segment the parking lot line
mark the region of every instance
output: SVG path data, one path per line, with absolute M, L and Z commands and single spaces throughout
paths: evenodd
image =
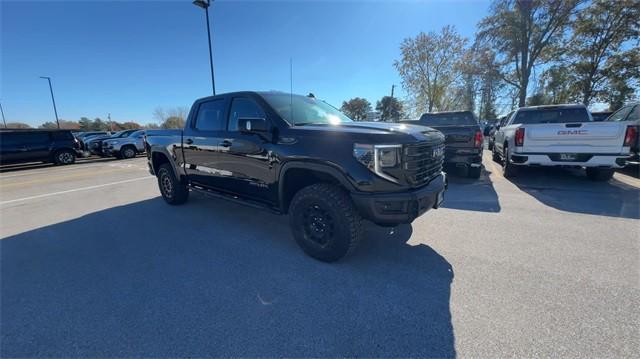
M 116 172 L 120 172 L 130 170 L 127 168 L 106 168 L 108 169 L 89 172 L 69 174 L 63 174 L 60 176 L 53 177 L 49 176 L 39 178 L 34 180 L 18 182 L 14 183 L 2 184 L 1 188 L 4 190 L 10 187 L 19 187 L 36 184 L 43 183 L 50 183 L 54 180 L 59 180 L 66 181 L 71 179 L 75 179 L 85 177 L 91 177 L 97 175 L 101 175 L 108 174 Z
M 0 202 L 0 205 L 3 205 L 18 202 L 47 197 L 59 195 L 69 193 L 75 192 L 95 189 L 115 185 L 121 184 L 143 180 L 148 179 L 155 179 L 155 177 L 149 175 L 149 176 L 140 177 L 136 178 L 97 185 L 79 188 L 68 190 L 49 193 L 33 196 L 10 200 Z

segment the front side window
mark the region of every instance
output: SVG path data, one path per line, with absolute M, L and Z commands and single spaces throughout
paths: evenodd
M 199 107 L 195 125 L 195 129 L 202 131 L 221 131 L 224 127 L 224 118 L 223 118 L 225 103 L 226 102 L 222 99 L 201 103 Z
M 269 104 L 283 119 L 291 125 L 297 126 L 311 124 L 337 124 L 345 122 L 354 122 L 337 109 L 325 102 L 312 97 L 297 95 L 291 95 L 283 93 L 269 93 L 261 95 Z
M 234 98 L 232 102 L 229 116 L 228 131 L 238 131 L 238 119 L 243 118 L 264 118 L 266 117 L 264 112 L 260 106 L 252 100 L 248 98 Z

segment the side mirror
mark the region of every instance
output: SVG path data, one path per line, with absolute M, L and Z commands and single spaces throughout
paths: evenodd
M 268 132 L 269 128 L 267 120 L 264 118 L 238 118 L 238 127 L 240 132 L 247 133 L 254 133 L 259 134 Z

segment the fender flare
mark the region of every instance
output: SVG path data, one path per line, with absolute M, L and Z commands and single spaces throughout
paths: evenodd
M 341 170 L 329 164 L 312 162 L 300 160 L 285 162 L 279 172 L 278 179 L 278 202 L 280 207 L 284 210 L 283 206 L 284 204 L 284 179 L 288 171 L 292 169 L 302 169 L 325 173 L 336 179 L 341 185 L 349 191 L 356 191 L 355 186 L 347 178 Z
M 182 180 L 186 180 L 186 175 L 184 171 L 180 171 L 175 162 L 174 156 L 164 147 L 156 146 L 151 146 L 151 154 L 150 163 L 153 170 L 154 175 L 157 175 L 157 168 L 153 165 L 154 161 L 154 155 L 157 153 L 161 154 L 167 158 L 168 162 L 171 166 L 176 177 Z

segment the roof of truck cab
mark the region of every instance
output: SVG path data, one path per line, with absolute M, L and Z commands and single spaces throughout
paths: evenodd
M 423 115 L 440 115 L 455 114 L 472 113 L 471 111 L 444 111 L 440 112 L 431 112 L 423 113 Z
M 547 105 L 533 106 L 521 107 L 517 110 L 520 111 L 529 111 L 542 110 L 563 109 L 586 109 L 586 107 L 582 104 L 559 104 L 557 105 Z
M 231 92 L 218 94 L 213 96 L 208 96 L 197 99 L 196 101 L 200 101 L 214 99 L 221 97 L 237 96 L 256 95 L 260 96 L 270 94 L 290 95 L 290 93 L 281 91 L 237 91 L 235 92 Z M 293 96 L 304 96 L 306 95 L 295 94 L 294 92 Z

